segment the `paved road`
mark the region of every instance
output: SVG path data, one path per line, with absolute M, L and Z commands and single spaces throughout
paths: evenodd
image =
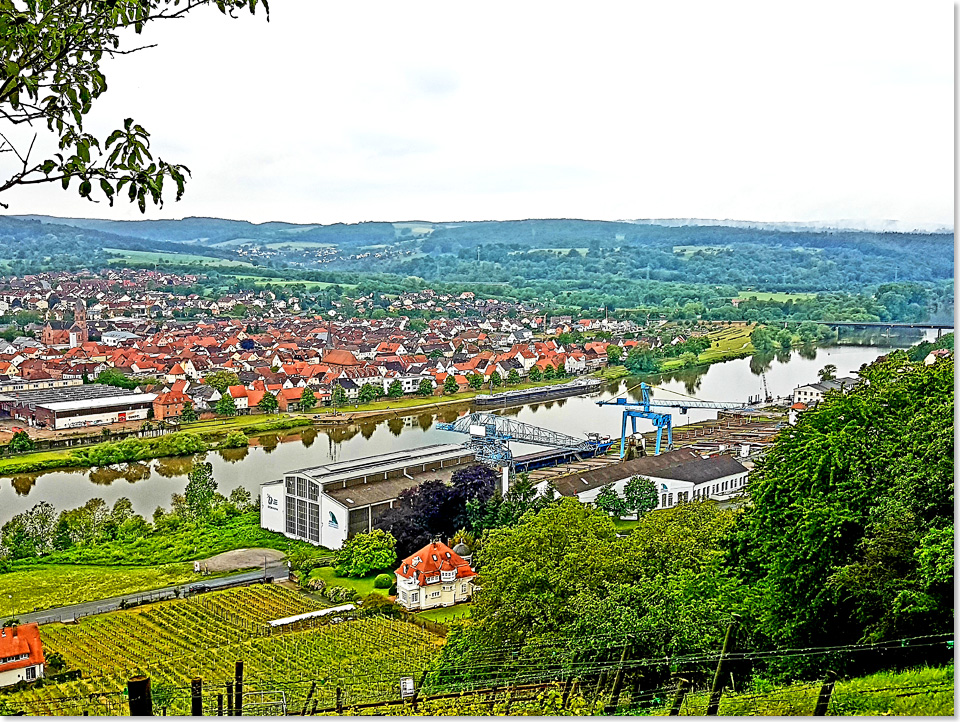
M 24 614 L 15 615 L 21 623 L 34 622 L 41 623 L 72 620 L 78 617 L 119 609 L 120 600 L 131 602 L 141 600 L 146 601 L 172 598 L 173 591 L 178 588 L 186 592 L 190 584 L 171 586 L 140 593 L 136 593 Z M 261 569 L 195 582 L 191 584 L 205 584 L 214 589 L 241 582 L 258 580 L 265 576 L 262 567 Z M 287 579 L 288 575 L 286 561 L 268 564 L 266 574 L 277 580 Z

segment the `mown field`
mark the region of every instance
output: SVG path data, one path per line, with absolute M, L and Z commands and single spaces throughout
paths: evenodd
M 147 567 L 79 566 L 68 564 L 51 564 L 0 574 L 0 619 L 24 613 L 151 590 L 173 585 L 187 584 L 198 580 L 201 575 L 194 573 L 192 563 L 181 563 Z
M 178 264 L 214 267 L 227 267 L 256 268 L 251 263 L 208 256 L 163 252 L 152 252 L 123 249 L 105 248 L 103 250 L 112 256 L 110 263 L 114 265 L 122 265 L 130 263 L 155 263 L 166 262 Z
M 0 700 L 30 714 L 79 715 L 127 715 L 127 702 L 123 694 L 128 678 L 137 674 L 150 675 L 157 713 L 190 714 L 190 680 L 200 676 L 205 684 L 205 710 L 212 714 L 216 693 L 224 694 L 226 682 L 232 679 L 236 662 L 242 660 L 247 689 L 266 689 L 284 692 L 289 707 L 303 705 L 311 681 L 318 682 L 314 696 L 322 707 L 335 705 L 335 688 L 349 685 L 354 694 L 395 698 L 399 677 L 416 675 L 426 669 L 438 651 L 438 639 L 410 624 L 384 617 L 372 617 L 267 636 L 268 621 L 319 609 L 320 605 L 300 593 L 273 585 L 259 585 L 201 595 L 190 599 L 159 603 L 141 608 L 85 618 L 75 625 L 47 624 L 40 628 L 46 654 L 60 653 L 70 668 L 83 671 L 81 679 L 36 687 L 0 696 Z
M 751 291 L 741 291 L 739 297 L 745 299 L 755 298 L 759 301 L 767 301 L 784 302 L 790 300 L 804 300 L 816 297 L 817 293 L 807 292 L 773 292 Z

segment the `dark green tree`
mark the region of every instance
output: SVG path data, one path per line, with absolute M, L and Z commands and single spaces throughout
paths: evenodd
M 181 419 L 183 422 L 190 423 L 198 420 L 198 416 L 194 408 L 192 401 L 187 400 L 184 405 L 181 415 Z
M 459 388 L 455 378 L 452 373 L 448 373 L 444 383 L 443 389 L 445 394 L 450 395 L 456 394 L 458 392 Z
M 607 485 L 601 489 L 594 501 L 595 506 L 605 512 L 619 519 L 627 514 L 630 509 L 624 499 L 619 495 L 612 485 Z
M 268 391 L 263 394 L 263 395 L 257 405 L 258 409 L 265 414 L 274 413 L 278 411 L 278 402 L 276 397 Z
M 304 387 L 300 397 L 300 409 L 303 411 L 308 411 L 315 407 L 317 403 L 316 394 L 308 387 Z
M 212 464 L 208 462 L 197 462 L 188 475 L 188 482 L 184 493 L 186 508 L 189 514 L 193 519 L 200 520 L 206 519 L 210 513 L 212 504 L 217 488 L 217 483 L 213 476 Z
M 358 398 L 361 403 L 370 403 L 376 400 L 382 393 L 382 388 L 369 383 L 364 383 L 361 387 L 358 393 Z
M 399 398 L 403 396 L 403 389 L 401 381 L 397 379 L 392 382 L 388 388 L 387 395 L 390 398 Z
M 430 396 L 433 392 L 433 383 L 429 379 L 423 378 L 418 385 L 417 394 L 421 396 Z
M 36 445 L 34 441 L 29 436 L 26 431 L 16 431 L 8 445 L 9 450 L 14 453 L 26 453 L 34 450 Z
M 633 476 L 626 484 L 624 488 L 624 498 L 627 508 L 639 517 L 655 509 L 658 504 L 658 491 L 655 483 L 650 479 L 640 476 Z
M 225 394 L 229 386 L 239 385 L 240 381 L 238 375 L 232 372 L 222 371 L 217 371 L 208 375 L 203 379 L 203 383 L 214 388 L 222 394 Z
M 216 413 L 222 416 L 232 416 L 237 414 L 237 407 L 232 395 L 228 393 L 224 393 L 215 405 L 215 409 Z

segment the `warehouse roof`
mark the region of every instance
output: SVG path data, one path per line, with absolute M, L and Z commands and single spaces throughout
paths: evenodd
M 80 385 L 34 390 L 10 391 L 3 394 L 3 398 L 13 398 L 25 403 L 45 405 L 50 402 L 85 400 L 101 398 L 114 398 L 122 396 L 137 395 L 134 391 L 101 384 L 85 384 Z
M 571 496 L 635 476 L 640 476 L 700 483 L 742 473 L 748 471 L 737 460 L 729 456 L 719 456 L 704 458 L 691 451 L 680 449 L 653 456 L 647 456 L 617 464 L 613 464 L 589 471 L 560 478 L 552 483 L 558 493 L 564 496 Z
M 334 462 L 320 466 L 290 471 L 286 475 L 301 475 L 308 476 L 324 485 L 384 473 L 412 466 L 428 464 L 440 461 L 444 461 L 472 454 L 460 444 L 438 444 L 428 446 L 376 455 L 347 461 Z

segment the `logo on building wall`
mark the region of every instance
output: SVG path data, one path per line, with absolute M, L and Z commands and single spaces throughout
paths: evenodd
M 267 498 L 267 508 L 273 510 L 278 510 L 278 499 L 274 497 L 273 498 L 268 492 L 266 496 Z

